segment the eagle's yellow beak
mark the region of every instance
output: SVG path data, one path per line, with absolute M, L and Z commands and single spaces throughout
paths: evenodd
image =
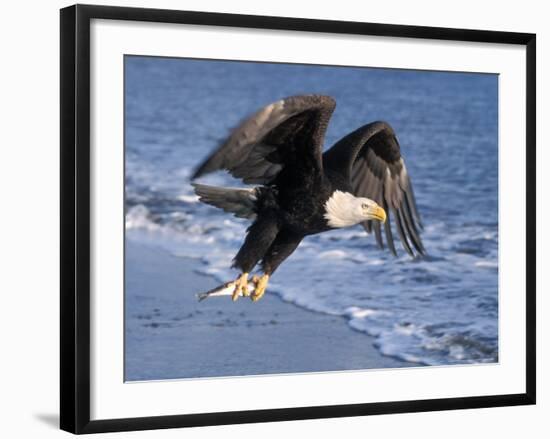
M 385 210 L 381 207 L 377 205 L 377 206 L 373 207 L 368 210 L 368 215 L 373 219 L 374 219 L 378 220 L 385 224 L 386 218 L 386 214 Z

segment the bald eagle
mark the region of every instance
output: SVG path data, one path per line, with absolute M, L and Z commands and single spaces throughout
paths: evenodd
M 335 108 L 335 100 L 329 96 L 315 95 L 300 95 L 283 99 L 265 107 L 243 121 L 230 135 L 194 172 L 192 180 L 214 171 L 225 170 L 246 184 L 256 186 L 248 188 L 215 187 L 194 183 L 194 189 L 201 201 L 251 221 L 243 244 L 232 263 L 241 273 L 234 282 L 233 301 L 240 296 L 250 296 L 254 302 L 264 295 L 269 278 L 283 261 L 291 255 L 306 236 L 344 227 L 360 224 L 370 233 L 373 229 L 379 247 L 383 248 L 382 223 L 389 251 L 396 255 L 389 214 L 394 218 L 398 235 L 406 252 L 413 257 L 426 254 L 418 232 L 422 227 L 416 204 L 412 186 L 394 131 L 389 124 L 379 121 L 364 125 L 343 138 L 323 154 L 324 137 L 329 120 Z M 251 278 L 254 288 L 250 294 L 248 275 L 258 263 L 264 274 Z

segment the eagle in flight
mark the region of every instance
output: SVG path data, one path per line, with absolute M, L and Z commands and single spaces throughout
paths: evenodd
M 426 254 L 419 235 L 422 225 L 417 209 L 412 185 L 394 132 L 389 124 L 379 121 L 367 124 L 350 133 L 323 154 L 323 146 L 326 129 L 335 107 L 335 100 L 327 95 L 299 95 L 280 100 L 265 107 L 246 119 L 232 131 L 230 135 L 194 172 L 192 180 L 214 171 L 225 170 L 253 188 L 216 187 L 193 183 L 195 191 L 201 201 L 251 221 L 243 244 L 234 259 L 233 264 L 241 273 L 232 284 L 232 297 L 234 301 L 240 296 L 250 296 L 254 302 L 264 295 L 270 277 L 281 263 L 294 252 L 305 236 L 360 224 L 370 233 L 373 229 L 379 247 L 383 248 L 382 223 L 389 251 L 396 255 L 390 219 L 393 215 L 397 233 L 406 252 L 413 257 Z M 263 275 L 252 277 L 253 291 L 249 291 L 249 274 L 259 263 Z

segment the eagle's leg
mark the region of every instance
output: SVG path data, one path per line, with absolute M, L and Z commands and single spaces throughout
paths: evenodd
M 234 289 L 232 295 L 232 300 L 235 301 L 239 298 L 240 295 L 247 297 L 250 295 L 248 288 L 248 273 L 244 272 L 238 277 L 234 283 Z
M 250 298 L 255 302 L 262 298 L 265 293 L 268 283 L 270 277 L 278 267 L 297 247 L 303 238 L 303 236 L 292 232 L 288 230 L 282 229 L 278 234 L 276 238 L 264 256 L 261 264 L 264 274 L 261 276 L 254 276 L 252 279 L 255 285 L 255 289 Z
M 240 295 L 249 296 L 248 285 L 248 274 L 268 250 L 275 239 L 279 230 L 279 226 L 276 215 L 262 215 L 249 227 L 247 235 L 241 248 L 235 257 L 233 266 L 239 269 L 242 274 L 237 278 L 232 295 L 233 301 L 237 300 Z
M 270 275 L 268 274 L 264 274 L 260 277 L 256 275 L 251 279 L 255 285 L 254 291 L 251 295 L 251 300 L 255 302 L 256 301 L 262 298 L 266 290 Z

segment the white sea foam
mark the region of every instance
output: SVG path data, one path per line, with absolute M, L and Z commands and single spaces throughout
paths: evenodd
M 318 256 L 319 259 L 343 259 L 347 257 L 347 253 L 345 251 L 339 250 L 330 250 L 332 251 L 327 251 L 319 253 Z
M 353 306 L 346 309 L 346 313 L 345 314 L 351 318 L 359 319 L 363 319 L 370 316 L 376 315 L 381 313 L 383 311 L 379 311 L 371 309 L 365 309 L 354 306 Z
M 160 230 L 160 226 L 153 221 L 150 217 L 150 213 L 148 209 L 144 206 L 140 204 L 135 206 L 128 210 L 126 215 L 125 222 L 126 229 L 135 229 L 156 230 Z
M 199 201 L 199 197 L 196 195 L 181 195 L 177 198 L 187 203 L 198 203 Z

